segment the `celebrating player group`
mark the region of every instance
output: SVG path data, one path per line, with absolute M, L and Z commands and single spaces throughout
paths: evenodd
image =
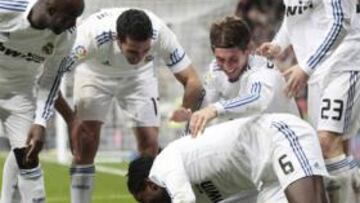
M 348 149 L 348 140 L 356 135 L 360 127 L 360 2 L 353 0 L 282 0 L 285 7 L 282 23 L 273 40 L 254 47 L 253 39 L 254 31 L 245 19 L 230 14 L 211 23 L 208 36 L 213 56 L 209 56 L 208 72 L 201 76 L 186 52 L 171 29 L 152 11 L 140 8 L 130 8 L 118 7 L 103 9 L 77 22 L 90 0 L 0 0 L 0 120 L 12 148 L 4 163 L 1 191 L 1 203 L 45 203 L 46 199 L 43 172 L 39 163 L 39 155 L 45 140 L 47 123 L 56 109 L 68 124 L 71 151 L 73 156 L 70 172 L 71 203 L 90 203 L 95 182 L 95 170 L 94 161 L 98 148 L 102 128 L 113 100 L 125 112 L 136 138 L 138 155 L 129 165 L 127 180 L 128 190 L 139 203 L 193 203 L 197 202 L 246 203 L 360 203 L 360 168 Z M 182 104 L 170 116 L 171 121 L 188 123 L 189 131 L 187 135 L 172 142 L 160 150 L 158 142 L 160 123 L 158 81 L 156 73 L 156 59 L 161 59 L 183 88 Z M 59 90 L 63 74 L 74 71 L 74 107 L 70 106 Z M 307 86 L 309 123 L 301 118 L 294 97 Z M 280 71 L 275 62 L 290 45 L 293 49 L 297 64 Z

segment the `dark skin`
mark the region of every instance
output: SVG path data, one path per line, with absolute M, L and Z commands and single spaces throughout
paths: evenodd
M 34 5 L 31 10 L 29 14 L 28 19 L 32 27 L 40 30 L 49 29 L 57 35 L 74 26 L 76 22 L 77 17 L 81 15 L 84 9 L 84 0 L 38 0 Z M 29 131 L 28 136 L 26 143 L 27 152 L 26 157 L 26 162 L 30 163 L 38 159 L 38 155 L 42 148 L 44 143 L 45 137 L 45 127 L 39 124 L 33 124 Z
M 45 29 L 49 29 L 56 34 L 60 34 L 66 30 L 72 27 L 76 24 L 76 20 L 82 13 L 84 9 L 84 0 L 39 0 L 33 7 L 28 17 L 29 22 L 33 28 L 42 30 Z
M 161 187 L 157 185 L 147 178 L 144 181 L 144 189 L 136 194 L 133 194 L 134 198 L 139 202 L 144 203 L 171 203 L 171 199 L 165 188 Z

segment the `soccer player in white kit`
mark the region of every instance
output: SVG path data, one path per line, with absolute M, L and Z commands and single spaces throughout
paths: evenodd
M 45 202 L 45 195 L 43 173 L 39 163 L 38 155 L 44 142 L 46 123 L 52 114 L 54 99 L 57 93 L 52 88 L 52 83 L 60 81 L 61 74 L 64 70 L 62 65 L 72 46 L 75 39 L 74 27 L 77 17 L 82 13 L 84 6 L 83 0 L 24 0 L 18 1 L 0 0 L 0 118 L 4 131 L 10 142 L 11 150 L 4 164 L 1 198 L 1 203 L 13 203 L 12 196 L 17 185 L 23 203 Z M 35 87 L 38 91 L 34 93 Z
M 283 90 L 286 84 L 283 76 L 270 61 L 263 57 L 256 55 L 252 55 L 250 46 L 251 36 L 251 32 L 245 21 L 238 17 L 234 16 L 230 16 L 213 23 L 210 29 L 210 39 L 212 50 L 216 59 L 209 66 L 209 72 L 205 78 L 205 85 L 206 93 L 203 105 L 206 107 L 192 114 L 190 122 L 190 131 L 195 135 L 203 130 L 207 122 L 216 117 L 225 118 L 235 118 L 262 113 L 290 113 L 299 116 L 299 112 L 294 99 L 287 97 Z
M 201 83 L 188 57 L 173 33 L 162 20 L 150 11 L 137 9 L 123 8 L 103 9 L 90 16 L 79 25 L 77 38 L 68 65 L 77 66 L 75 75 L 74 98 L 78 117 L 83 121 L 82 125 L 94 133 L 83 135 L 74 133 L 72 143 L 75 143 L 73 164 L 71 168 L 71 194 L 73 203 L 83 203 L 90 202 L 95 171 L 93 163 L 98 146 L 101 127 L 105 121 L 111 102 L 115 99 L 121 108 L 129 115 L 138 144 L 139 154 L 147 154 L 155 156 L 158 152 L 158 131 L 160 117 L 158 107 L 159 98 L 158 91 L 158 83 L 153 62 L 155 57 L 163 59 L 169 69 L 184 88 L 183 106 L 187 108 L 193 108 L 200 95 L 201 89 Z
M 359 1 L 349 0 L 316 0 L 308 1 L 284 0 L 286 9 L 282 26 L 272 42 L 263 44 L 258 51 L 269 57 L 277 57 L 287 46 L 292 45 L 299 64 L 292 67 L 284 73 L 288 79 L 287 92 L 291 95 L 295 95 L 308 81 L 308 106 L 311 123 L 317 128 L 320 141 L 326 164 L 330 174 L 334 179 L 330 188 L 340 191 L 339 198 L 333 202 L 356 202 L 352 185 L 359 189 L 360 183 L 358 166 L 351 156 L 346 156 L 346 140 L 357 133 L 360 126 L 360 85 L 359 81 L 360 59 L 360 40 Z M 334 196 L 334 191 L 329 195 Z
M 296 116 L 288 114 L 258 114 L 258 115 L 225 122 L 206 128 L 203 134 L 195 138 L 187 136 L 170 143 L 155 159 L 144 156 L 134 160 L 130 163 L 128 173 L 128 188 L 138 202 L 147 203 L 175 203 L 234 202 L 228 199 L 235 195 L 242 194 L 242 199 L 237 199 L 236 203 L 245 202 L 250 203 L 283 203 L 287 202 L 294 203 L 326 203 L 324 188 L 321 176 L 326 176 L 327 172 L 315 130 L 308 124 Z

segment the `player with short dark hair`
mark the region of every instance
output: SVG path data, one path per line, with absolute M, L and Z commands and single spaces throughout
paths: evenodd
M 21 197 L 23 203 L 45 202 L 45 195 L 43 175 L 38 156 L 45 141 L 45 133 L 46 123 L 52 114 L 54 102 L 57 92 L 53 87 L 60 82 L 62 73 L 65 72 L 64 63 L 74 41 L 76 31 L 75 24 L 77 17 L 82 14 L 84 7 L 84 0 L 26 0 L 16 1 L 0 0 L 0 117 L 0 121 L 4 127 L 4 131 L 10 142 L 11 150 L 5 162 L 3 171 L 1 203 L 12 203 L 15 189 L 19 189 Z
M 145 156 L 139 157 L 130 163 L 128 173 L 128 189 L 139 203 L 170 203 L 219 202 L 298 203 L 327 203 L 322 180 L 322 176 L 326 176 L 327 172 L 315 130 L 306 122 L 295 116 L 287 114 L 263 114 L 229 121 L 206 128 L 202 136 L 194 138 L 187 136 L 170 143 L 156 158 Z
M 127 37 L 133 40 L 140 41 L 145 41 L 153 36 L 153 32 L 152 23 L 148 16 L 144 11 L 136 9 L 130 9 L 126 11 L 125 11 L 123 15 L 120 15 L 118 19 L 117 18 L 116 27 L 117 35 L 120 40 L 126 40 Z
M 225 18 L 213 23 L 210 28 L 210 42 L 212 50 L 215 51 L 216 48 L 237 48 L 242 51 L 249 49 L 249 44 L 251 40 L 251 32 L 249 27 L 245 21 L 238 17 L 234 16 L 227 16 Z
M 150 11 L 146 10 L 126 8 L 114 8 L 102 10 L 85 19 L 78 28 L 78 35 L 69 59 L 69 69 L 76 66 L 74 89 L 74 97 L 77 115 L 82 121 L 80 128 L 88 129 L 89 133 L 79 132 L 75 127 L 71 134 L 74 157 L 71 169 L 71 195 L 72 203 L 86 203 L 91 201 L 91 196 L 95 171 L 94 160 L 99 144 L 101 129 L 112 102 L 116 102 L 130 119 L 132 128 L 136 137 L 138 152 L 154 156 L 158 153 L 158 138 L 160 119 L 158 85 L 158 80 L 155 73 L 154 62 L 155 57 L 163 59 L 167 67 L 184 87 L 183 106 L 187 108 L 194 108 L 201 92 L 201 83 L 186 53 L 179 43 L 175 35 L 160 18 Z

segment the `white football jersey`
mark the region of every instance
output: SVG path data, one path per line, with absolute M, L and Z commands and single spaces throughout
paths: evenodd
M 65 68 L 64 60 L 70 51 L 75 38 L 75 28 L 64 32 L 58 35 L 54 34 L 50 29 L 40 30 L 32 28 L 27 18 L 31 9 L 37 0 L 8 1 L 4 0 L 0 0 L 0 96 L 10 93 L 15 94 L 26 94 L 33 98 L 33 92 L 37 81 L 38 84 L 37 107 L 35 123 L 45 126 L 53 111 L 54 99 L 57 94 L 57 88 L 60 82 L 62 73 Z M 40 68 L 43 64 L 43 69 Z
M 263 188 L 275 186 L 284 200 L 285 196 L 282 192 L 288 185 L 300 178 L 317 174 L 326 176 L 326 170 L 316 133 L 306 122 L 295 116 L 287 114 L 264 114 L 260 116 L 255 116 L 233 120 L 206 128 L 203 134 L 196 138 L 186 136 L 171 143 L 157 156 L 149 173 L 149 178 L 158 185 L 166 188 L 173 202 L 219 202 L 242 192 L 256 196 L 259 191 L 259 197 L 266 192 Z M 284 156 L 294 165 L 294 170 L 286 172 L 286 168 L 281 169 L 278 158 Z M 268 200 L 259 202 L 288 202 L 284 201 L 274 201 L 275 192 L 269 196 Z
M 283 51 L 287 46 L 292 45 L 297 59 L 300 65 L 307 74 L 322 75 L 331 68 L 331 71 L 354 70 L 360 70 L 360 65 L 353 64 L 360 64 L 360 37 L 359 6 L 359 0 L 353 0 L 284 0 L 285 8 L 285 16 L 281 27 L 274 40 L 274 42 L 281 46 Z
M 246 153 L 240 154 L 234 151 L 234 147 L 240 140 L 245 139 L 250 136 L 257 140 L 255 133 L 262 129 L 262 126 L 256 126 L 257 130 L 249 126 L 250 118 L 246 119 L 240 119 L 223 123 L 207 128 L 202 136 L 195 139 L 190 136 L 186 136 L 171 143 L 159 154 L 155 160 L 149 175 L 150 179 L 157 184 L 166 188 L 174 203 L 175 202 L 195 202 L 196 195 L 196 202 L 209 202 L 206 192 L 200 193 L 207 186 L 211 192 L 211 186 L 215 194 L 210 197 L 212 202 L 218 202 L 242 191 L 257 190 L 251 179 L 251 167 L 237 161 L 241 161 L 247 160 Z M 240 156 L 230 156 L 235 154 Z
M 204 105 L 210 103 L 214 103 L 218 113 L 233 118 L 252 115 L 258 113 L 290 113 L 295 115 L 299 115 L 299 111 L 293 98 L 289 98 L 284 94 L 285 80 L 279 71 L 274 68 L 274 64 L 262 57 L 254 55 L 250 55 L 247 67 L 238 80 L 234 82 L 230 82 L 226 74 L 220 69 L 215 60 L 210 64 L 208 73 L 205 78 L 206 97 L 205 95 Z
M 79 67 L 82 71 L 86 71 L 93 74 L 120 77 L 124 77 L 145 74 L 154 74 L 153 65 L 154 57 L 160 57 L 172 72 L 176 73 L 185 69 L 191 63 L 183 48 L 182 48 L 173 32 L 167 26 L 163 21 L 150 11 L 144 10 L 151 20 L 153 28 L 153 35 L 151 43 L 151 49 L 141 62 L 135 65 L 129 64 L 120 49 L 117 43 L 116 22 L 121 13 L 131 8 L 112 8 L 102 10 L 90 16 L 79 25 L 77 38 L 71 56 L 73 66 L 83 61 L 87 65 Z

